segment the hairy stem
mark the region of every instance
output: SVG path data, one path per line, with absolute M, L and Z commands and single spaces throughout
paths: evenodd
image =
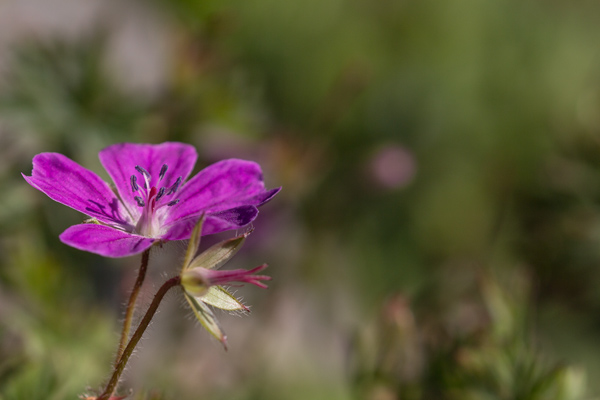
M 128 360 L 156 312 L 159 305 L 167 291 L 173 287 L 180 285 L 181 281 L 179 275 L 166 281 L 160 288 L 155 295 L 154 298 L 142 320 L 124 350 L 121 357 L 115 366 L 114 371 L 106 388 L 102 394 L 96 400 L 108 400 L 115 390 L 119 381 L 121 375 L 128 361 Z
M 142 259 L 137 278 L 135 282 L 131 293 L 128 302 L 119 345 L 114 363 L 115 368 L 116 367 L 125 349 L 131 328 L 134 310 L 136 301 L 144 281 L 149 260 L 150 249 L 146 249 L 142 254 Z

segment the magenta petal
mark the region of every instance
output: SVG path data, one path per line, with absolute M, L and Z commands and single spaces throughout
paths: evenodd
M 125 143 L 112 145 L 100 151 L 99 157 L 102 164 L 112 178 L 123 201 L 133 215 L 137 218 L 140 212 L 132 192 L 130 179 L 132 175 L 136 175 L 139 186 L 143 186 L 144 178 L 134 167 L 139 166 L 143 168 L 151 175 L 150 185 L 158 188 L 172 186 L 180 176 L 184 182 L 194 167 L 197 157 L 196 151 L 193 146 L 176 142 L 166 142 L 158 145 Z M 165 163 L 168 167 L 163 179 L 159 181 L 160 170 Z
M 235 159 L 229 159 L 211 165 L 201 171 L 183 186 L 177 197 L 180 201 L 169 213 L 164 225 L 168 225 L 177 221 L 198 215 L 203 212 L 209 214 L 248 205 L 257 206 L 271 198 L 279 189 L 266 191 L 264 186 L 262 172 L 259 165 L 253 162 Z
M 151 246 L 155 240 L 141 236 L 132 234 L 109 227 L 96 224 L 78 224 L 70 227 L 60 235 L 60 240 L 64 243 L 80 250 L 92 252 L 107 257 L 121 257 L 133 255 L 142 252 Z
M 23 174 L 23 176 L 28 183 L 54 200 L 108 224 L 121 226 L 126 228 L 131 226 L 131 220 L 122 204 L 107 184 L 93 172 L 84 168 L 64 155 L 56 153 L 40 153 L 33 158 L 33 171 L 30 177 Z

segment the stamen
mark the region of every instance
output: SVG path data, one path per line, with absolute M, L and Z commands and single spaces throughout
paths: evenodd
M 132 189 L 132 192 L 135 192 L 139 190 L 139 186 L 137 184 L 137 177 L 134 175 L 133 174 L 130 178 L 131 185 Z
M 144 188 L 147 189 L 149 188 L 149 182 L 151 178 L 149 172 L 142 167 L 138 165 L 136 165 L 135 168 L 139 173 L 143 175 L 144 179 Z
M 159 175 L 159 180 L 161 180 L 165 177 L 164 176 L 168 169 L 168 165 L 167 164 L 163 164 L 163 166 L 161 168 Z
M 140 196 L 135 196 L 134 199 L 137 202 L 138 206 L 143 207 L 145 206 L 145 202 L 143 200 Z
M 157 201 L 165 194 L 166 188 L 164 187 L 162 187 L 159 191 L 158 193 L 155 201 Z
M 179 186 L 180 185 L 182 180 L 181 176 L 177 178 L 176 182 L 175 182 L 167 193 L 167 195 L 173 194 L 174 193 L 178 190 Z
M 180 199 L 175 199 L 177 200 L 174 200 L 168 203 L 168 204 L 166 205 L 170 207 L 175 205 L 179 203 L 180 201 Z
M 135 168 L 140 174 L 144 175 L 145 178 L 150 179 L 151 177 L 148 171 L 146 170 L 142 167 L 138 165 L 136 165 Z

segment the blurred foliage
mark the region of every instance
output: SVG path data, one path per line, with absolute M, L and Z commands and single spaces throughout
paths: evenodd
M 119 313 L 137 259 L 107 260 L 66 247 L 56 238 L 61 231 L 84 218 L 28 187 L 19 174 L 30 172 L 32 155 L 44 151 L 60 152 L 104 176 L 96 152 L 117 141 L 158 142 L 177 139 L 198 147 L 199 167 L 225 157 L 252 158 L 263 165 L 267 186 L 284 186 L 282 193 L 261 212 L 251 239 L 236 261 L 246 266 L 267 261 L 275 278 L 268 292 L 246 294 L 255 306 L 253 315 L 226 328 L 233 342 L 230 354 L 213 353 L 214 344 L 181 318 L 184 311 L 170 306 L 145 343 L 124 387 L 135 387 L 133 398 L 324 399 L 589 399 L 600 394 L 600 344 L 600 293 L 600 114 L 599 3 L 587 1 L 481 1 L 341 0 L 301 1 L 157 0 L 148 3 L 131 0 L 97 16 L 99 22 L 75 37 L 56 35 L 28 36 L 0 54 L 5 65 L 0 76 L 0 252 L 0 399 L 65 399 L 96 390 L 108 373 Z M 112 44 L 119 39 L 114 15 L 122 13 L 133 20 L 139 9 L 151 10 L 166 36 L 165 73 L 152 91 L 133 91 L 109 62 Z M 181 247 L 171 246 L 157 254 L 155 282 L 169 272 L 170 256 Z
M 376 323 L 363 330 L 354 344 L 350 363 L 357 391 L 364 399 L 523 399 L 534 400 L 549 399 L 563 400 L 584 398 L 586 389 L 585 371 L 569 366 L 552 366 L 536 352 L 528 327 L 529 313 L 522 307 L 528 300 L 522 277 L 513 282 L 510 289 L 499 286 L 495 280 L 486 277 L 480 280 L 480 299 L 470 298 L 464 299 L 439 320 L 425 316 L 421 321 L 413 313 L 405 298 L 397 295 L 386 302 Z

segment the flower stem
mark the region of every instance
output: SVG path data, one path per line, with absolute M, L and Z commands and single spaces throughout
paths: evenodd
M 138 327 L 132 336 L 131 339 L 125 348 L 122 355 L 115 366 L 114 371 L 106 388 L 102 394 L 96 400 L 108 400 L 115 390 L 121 375 L 133 351 L 153 317 L 159 305 L 167 291 L 173 287 L 180 285 L 181 281 L 179 275 L 166 281 L 160 288 L 155 295 L 153 300 Z
M 137 298 L 145 278 L 146 273 L 149 260 L 150 249 L 146 249 L 142 254 L 142 259 L 137 278 L 135 282 L 131 293 L 128 302 L 119 345 L 116 357 L 113 365 L 116 367 L 124 351 L 130 333 L 135 305 Z

